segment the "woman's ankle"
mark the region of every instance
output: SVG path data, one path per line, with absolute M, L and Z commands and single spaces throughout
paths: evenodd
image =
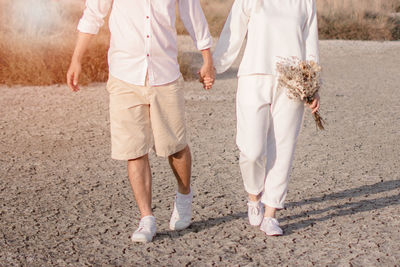
M 261 196 L 261 194 L 256 195 L 250 194 L 248 194 L 248 199 L 253 202 L 258 202 L 260 200 Z
M 270 207 L 266 205 L 265 206 L 264 217 L 276 218 L 274 217 L 276 217 L 276 213 L 277 209 L 272 207 Z

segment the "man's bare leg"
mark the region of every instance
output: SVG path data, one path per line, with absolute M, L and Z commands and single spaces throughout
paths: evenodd
M 182 194 L 189 194 L 190 192 L 191 167 L 191 155 L 190 150 L 188 145 L 184 149 L 168 157 L 169 161 L 169 162 L 172 169 L 177 180 L 178 186 L 178 192 Z
M 151 206 L 152 200 L 152 180 L 150 166 L 149 162 L 148 155 L 135 159 L 128 161 L 128 174 L 132 189 L 142 218 L 146 216 L 153 215 Z
M 190 183 L 191 173 L 191 157 L 190 150 L 187 145 L 184 149 L 174 154 L 169 157 L 169 162 L 172 169 L 175 175 L 178 185 L 178 191 L 175 198 L 174 207 L 171 217 L 170 222 L 170 230 L 181 230 L 186 228 L 190 225 L 192 216 L 192 201 L 193 195 L 191 191 Z

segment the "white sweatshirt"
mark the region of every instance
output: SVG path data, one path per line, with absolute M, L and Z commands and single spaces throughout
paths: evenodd
M 238 76 L 256 74 L 276 74 L 276 63 L 284 58 L 293 57 L 293 56 L 303 60 L 313 60 L 319 62 L 318 47 L 318 33 L 316 9 L 316 0 L 235 0 L 220 37 L 213 55 L 214 64 L 218 74 L 226 71 L 233 63 L 240 51 L 244 39 L 247 32 L 247 42 L 243 58 L 238 72 Z

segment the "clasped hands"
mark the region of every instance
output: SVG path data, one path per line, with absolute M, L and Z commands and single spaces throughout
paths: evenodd
M 211 89 L 215 81 L 215 69 L 213 65 L 211 64 L 206 64 L 205 62 L 198 72 L 199 77 L 199 81 L 203 84 L 204 89 L 207 90 Z

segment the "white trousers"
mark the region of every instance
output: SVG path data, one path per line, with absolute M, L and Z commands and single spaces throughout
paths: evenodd
M 247 75 L 249 76 L 239 76 L 237 96 L 237 135 L 236 140 L 240 153 L 240 167 L 243 179 L 245 189 L 249 194 L 257 195 L 263 192 L 261 200 L 263 204 L 276 208 L 283 208 L 286 196 L 290 172 L 298 136 L 302 123 L 304 111 L 304 105 L 302 102 L 289 99 L 284 88 L 277 91 L 277 84 L 276 77 L 271 75 Z

